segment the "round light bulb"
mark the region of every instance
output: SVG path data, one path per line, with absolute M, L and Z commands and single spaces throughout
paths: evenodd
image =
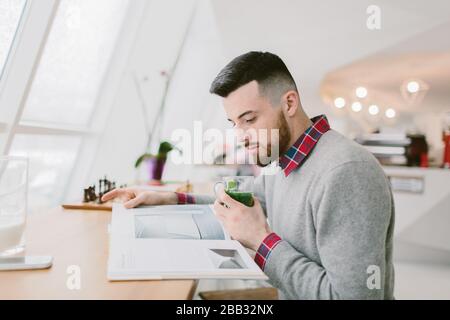
M 356 90 L 356 96 L 359 98 L 364 98 L 367 96 L 367 92 L 368 93 L 366 88 L 364 87 L 358 87 Z
M 359 102 L 355 102 L 351 105 L 353 106 L 351 107 L 354 112 L 360 112 L 362 109 L 362 104 Z
M 396 115 L 396 111 L 394 109 L 390 108 L 389 108 L 385 111 L 385 115 L 387 118 L 391 118 L 391 119 L 395 117 Z
M 375 116 L 376 115 L 379 113 L 379 107 L 376 105 L 371 105 L 368 110 L 370 114 Z
M 411 81 L 407 83 L 407 91 L 411 93 L 415 93 L 419 91 L 420 90 L 420 86 L 418 82 L 416 81 Z
M 344 107 L 345 107 L 346 103 L 345 99 L 341 97 L 339 97 L 335 99 L 334 103 L 336 107 L 340 109 Z

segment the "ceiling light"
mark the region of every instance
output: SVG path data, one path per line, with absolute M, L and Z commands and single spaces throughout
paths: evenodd
M 345 99 L 341 97 L 339 97 L 335 99 L 334 103 L 336 107 L 340 109 L 341 108 L 345 107 L 346 103 Z
M 359 98 L 364 98 L 367 96 L 367 92 L 368 93 L 366 88 L 364 87 L 358 87 L 356 90 L 356 96 Z
M 376 105 L 371 105 L 368 110 L 370 114 L 375 116 L 376 115 L 379 113 L 379 107 Z
M 389 108 L 385 111 L 385 115 L 387 118 L 391 118 L 391 119 L 395 117 L 396 115 L 396 111 L 394 109 L 390 108 Z
M 418 82 L 416 81 L 411 81 L 407 83 L 407 91 L 411 93 L 415 93 L 419 91 L 420 90 L 420 86 Z
M 362 109 L 362 104 L 359 102 L 355 102 L 351 105 L 353 106 L 351 107 L 354 112 L 360 112 Z

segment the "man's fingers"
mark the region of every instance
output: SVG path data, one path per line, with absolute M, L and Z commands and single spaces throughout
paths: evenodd
M 107 201 L 115 198 L 124 194 L 126 194 L 127 191 L 124 189 L 115 189 L 111 191 L 102 196 L 101 200 L 103 201 Z
M 218 198 L 218 200 L 228 206 L 228 208 L 230 208 L 240 204 L 240 203 L 235 200 L 228 195 L 224 190 L 219 190 L 217 194 Z
M 124 207 L 128 209 L 136 207 L 141 204 L 142 204 L 144 199 L 144 195 L 142 194 L 141 194 L 136 197 L 124 203 Z
M 214 203 L 214 207 L 213 205 L 214 211 L 215 213 L 218 218 L 222 218 L 224 217 L 226 213 L 223 211 L 226 210 L 220 202 L 216 200 Z
M 214 212 L 216 215 L 220 215 L 219 214 L 223 208 L 221 204 L 220 204 L 218 200 L 217 199 L 214 203 L 213 208 L 214 208 Z

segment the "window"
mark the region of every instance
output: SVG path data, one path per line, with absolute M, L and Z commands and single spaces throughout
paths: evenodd
M 7 61 L 13 42 L 26 2 L 26 0 L 0 0 L 0 79 L 2 78 L 4 67 Z
M 96 99 L 116 43 L 116 39 L 123 21 L 128 3 L 126 0 L 62 0 L 60 5 L 33 83 L 23 115 L 23 120 L 83 126 L 87 126 L 96 104 Z
M 6 144 L 5 153 L 17 156 L 25 156 L 29 158 L 29 205 L 32 210 L 59 205 L 63 199 L 71 180 L 78 177 L 74 174 L 77 165 L 84 159 L 81 150 L 96 138 L 98 133 L 95 129 L 96 123 L 90 123 L 97 106 L 102 87 L 107 79 L 107 73 L 130 2 L 129 0 L 62 0 L 54 4 L 59 4 L 46 40 L 23 110 L 11 125 L 10 144 Z M 0 0 L 0 4 L 7 3 L 17 4 L 22 1 L 14 0 L 8 1 Z

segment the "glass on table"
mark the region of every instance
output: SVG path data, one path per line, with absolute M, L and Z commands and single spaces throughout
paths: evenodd
M 4 256 L 16 254 L 22 252 L 25 247 L 24 238 L 27 210 L 28 169 L 28 159 L 19 157 L 0 157 L 0 256 Z

